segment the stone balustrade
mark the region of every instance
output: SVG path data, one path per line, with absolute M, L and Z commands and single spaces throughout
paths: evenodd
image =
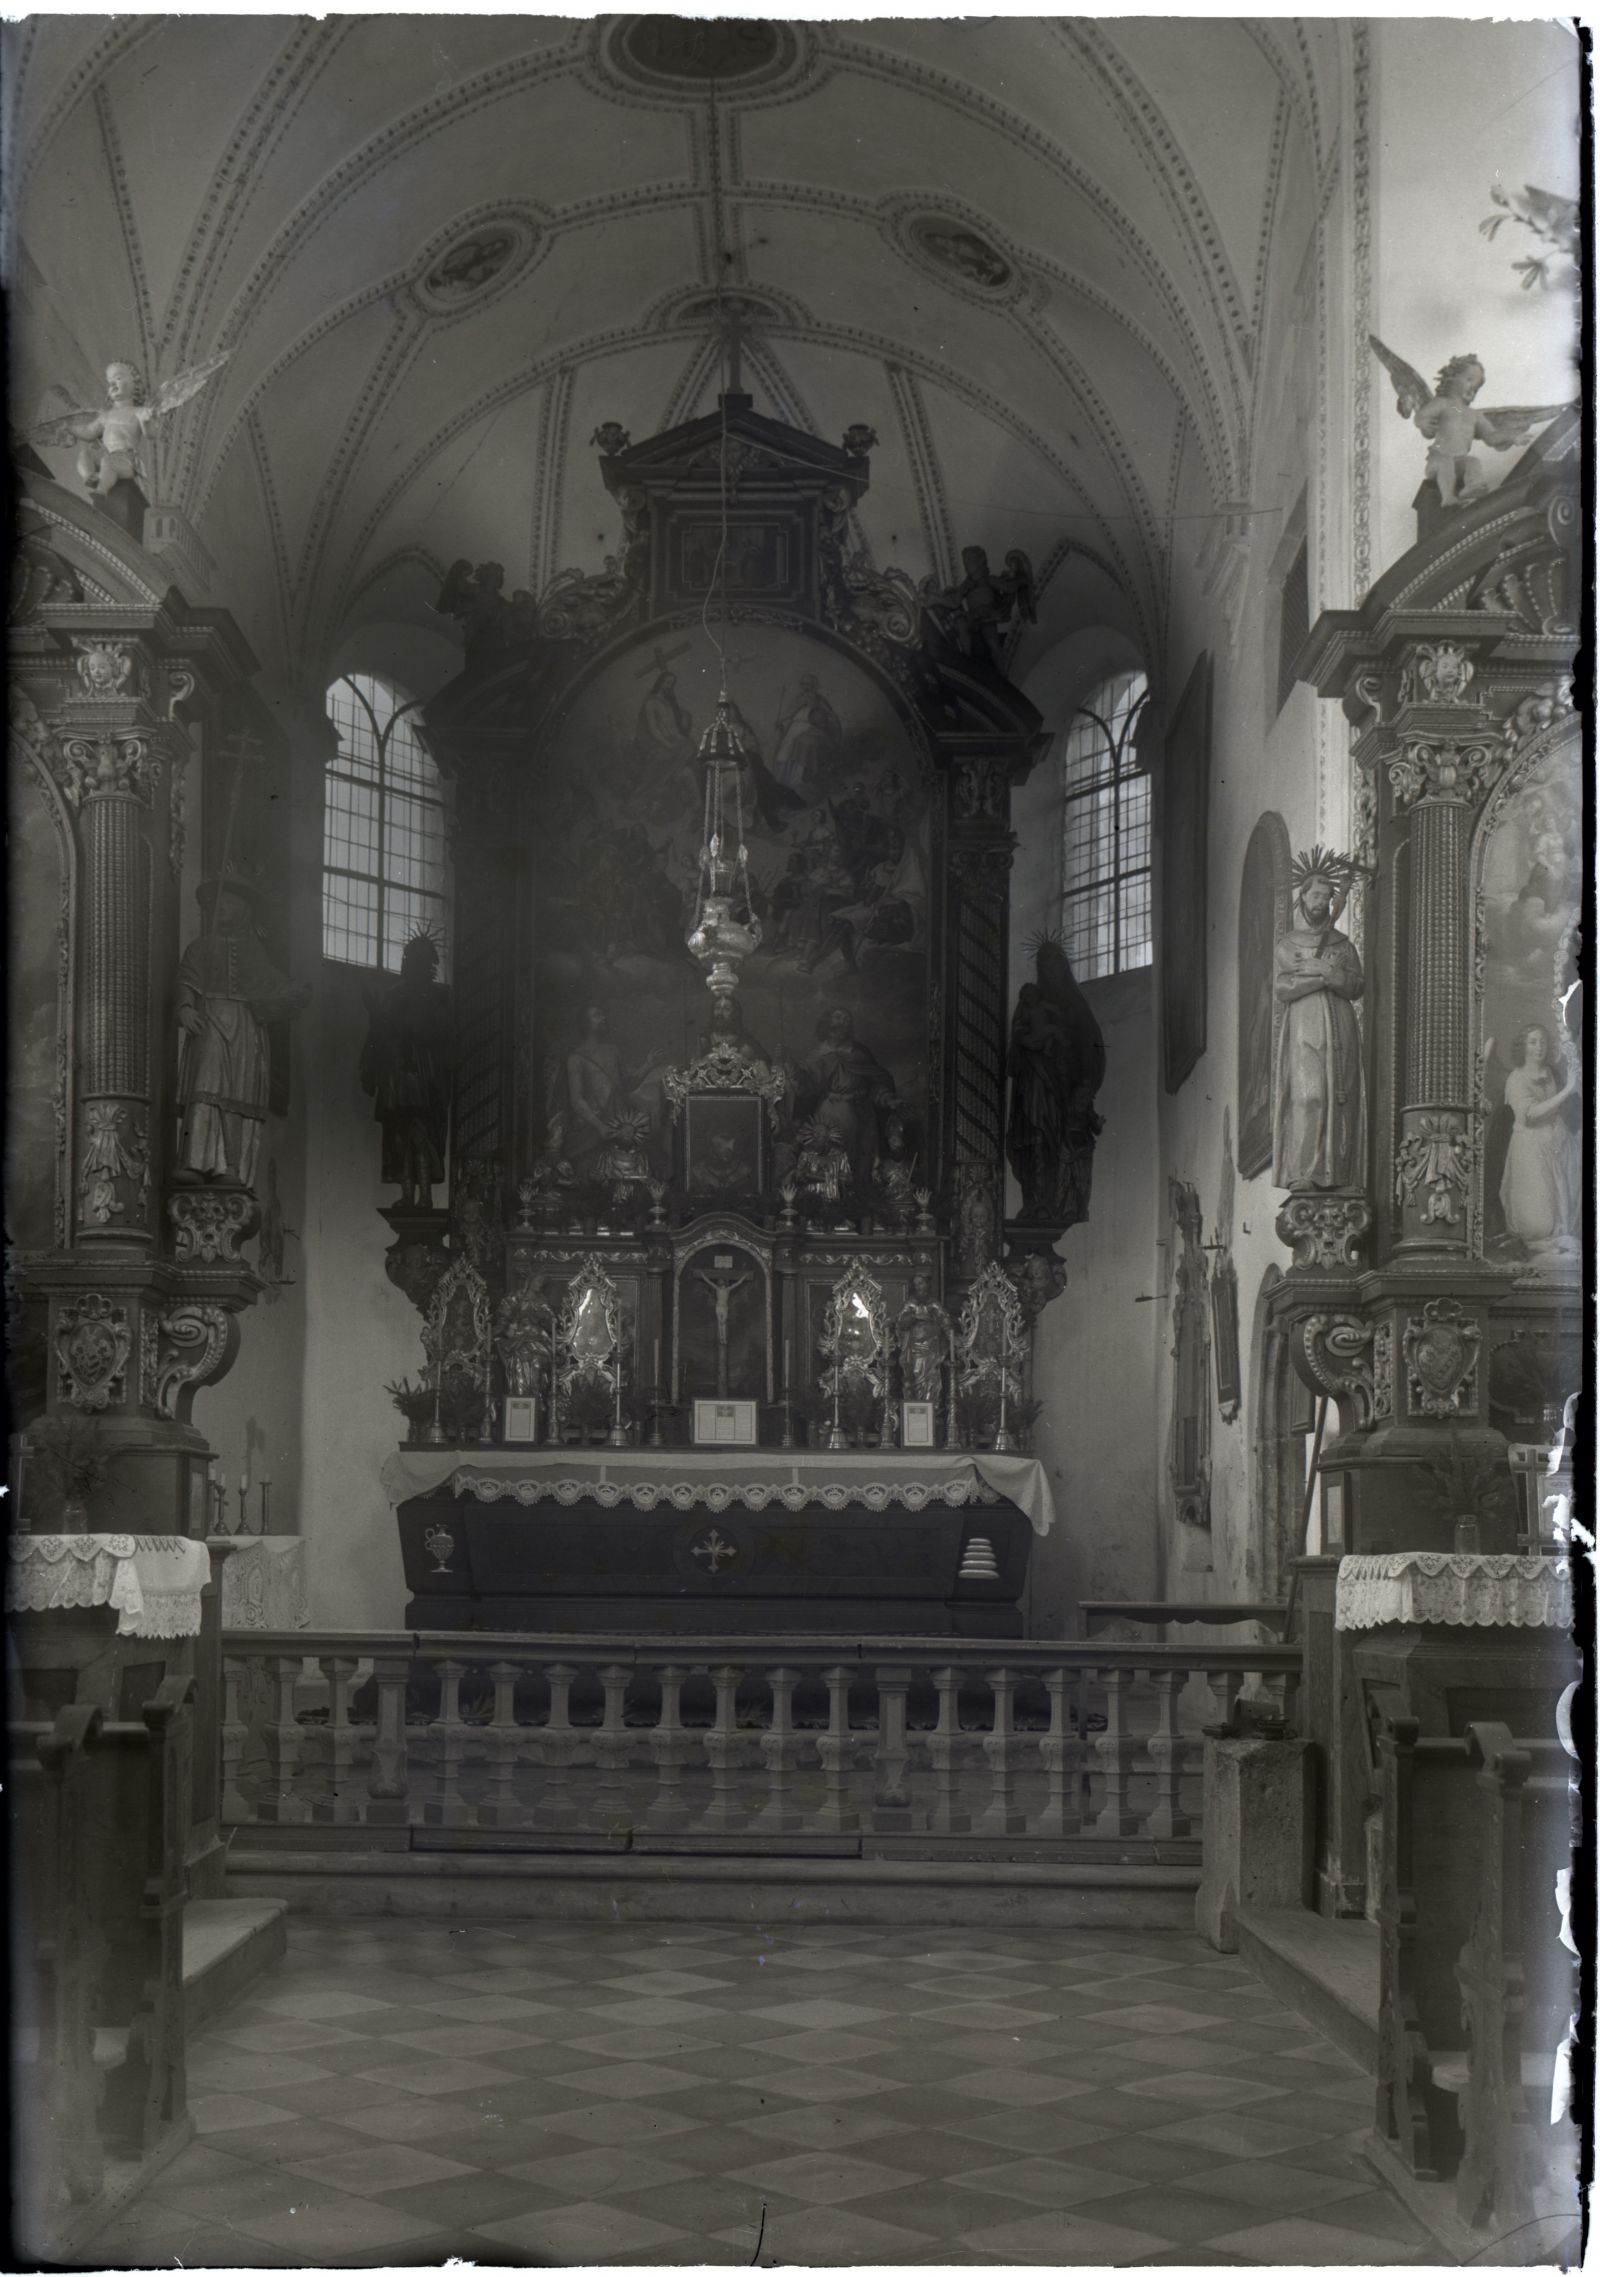
M 1228 1721 L 1242 1691 L 1294 1722 L 1301 1655 L 1295 1646 L 928 1639 L 576 1638 L 502 1634 L 233 1632 L 224 1637 L 223 1819 L 251 1844 L 366 1841 L 376 1848 L 564 1849 L 936 1857 L 1085 1855 L 1188 1858 L 1199 1855 L 1203 1725 Z

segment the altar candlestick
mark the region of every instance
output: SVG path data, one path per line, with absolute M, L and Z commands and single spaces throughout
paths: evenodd
M 995 1452 L 1013 1452 L 1017 1443 L 1007 1425 L 1007 1398 L 1009 1386 L 1009 1320 L 1002 1313 L 1002 1338 L 999 1417 L 993 1447 Z
M 241 1536 L 247 1529 L 247 1518 L 246 1514 L 248 1487 L 247 1473 L 241 1472 L 237 1491 L 238 1509 L 238 1520 L 236 1530 Z
M 959 1450 L 961 1444 L 957 1411 L 957 1367 L 955 1334 L 952 1328 L 949 1338 L 949 1378 L 947 1402 L 945 1444 L 947 1451 Z
M 659 1335 L 654 1340 L 654 1355 L 653 1380 L 656 1392 L 659 1397 L 661 1386 L 661 1345 Z
M 259 1533 L 264 1536 L 269 1532 L 270 1493 L 271 1475 L 264 1472 L 259 1485 L 260 1499 L 260 1518 Z

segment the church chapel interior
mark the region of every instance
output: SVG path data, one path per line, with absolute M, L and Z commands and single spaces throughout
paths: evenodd
M 1584 1298 L 1582 510 L 1580 48 L 1564 23 L 1383 18 L 683 19 L 647 16 L 31 16 L 2 28 L 11 395 L 8 1754 L 16 2266 L 1569 2263 L 1577 2251 L 1584 1935 L 1562 1937 L 1582 1707 L 1569 1560 Z

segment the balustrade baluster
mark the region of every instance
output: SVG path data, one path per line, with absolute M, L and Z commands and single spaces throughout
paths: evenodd
M 681 1722 L 681 1689 L 687 1671 L 682 1665 L 669 1663 L 656 1670 L 661 1690 L 661 1707 L 657 1724 L 648 1739 L 656 1767 L 657 1789 L 645 1815 L 644 1824 L 649 1832 L 671 1832 L 687 1827 L 691 1815 L 683 1799 L 681 1784 L 683 1768 L 694 1747 L 693 1736 L 683 1730 Z
M 377 1720 L 367 1786 L 368 1798 L 366 1816 L 368 1825 L 406 1825 L 410 1812 L 410 1783 L 405 1720 L 408 1684 L 413 1664 L 409 1657 L 386 1656 L 373 1660 L 373 1674 L 377 1690 Z
M 553 1664 L 545 1670 L 550 1696 L 547 1722 L 539 1738 L 538 1754 L 543 1772 L 535 1821 L 546 1831 L 567 1833 L 577 1830 L 579 1814 L 570 1773 L 582 1752 L 580 1737 L 571 1724 L 570 1691 L 579 1671 L 573 1665 Z
M 829 1695 L 829 1723 L 826 1733 L 818 1736 L 817 1749 L 823 1772 L 823 1793 L 817 1816 L 818 1831 L 829 1833 L 854 1832 L 860 1824 L 857 1812 L 849 1806 L 848 1792 L 852 1746 L 848 1722 L 848 1692 L 851 1670 L 837 1665 L 824 1671 Z
M 358 1823 L 361 1813 L 353 1775 L 357 1736 L 349 1715 L 350 1684 L 359 1664 L 353 1655 L 321 1655 L 317 1662 L 328 1685 L 329 1703 L 327 1731 L 329 1794 L 327 1804 L 317 1813 L 337 1824 Z
M 223 1824 L 247 1824 L 255 1814 L 243 1791 L 241 1778 L 246 1735 L 242 1714 L 242 1695 L 248 1672 L 248 1664 L 239 1657 L 228 1655 L 223 1658 L 223 1712 L 220 1733 L 221 1771 L 221 1808 Z
M 1106 1730 L 1095 1737 L 1094 1748 L 1104 1768 L 1104 1798 L 1095 1822 L 1095 1831 L 1101 1835 L 1122 1837 L 1139 1832 L 1140 1821 L 1131 1801 L 1132 1763 L 1140 1744 L 1131 1729 L 1129 1696 L 1135 1680 L 1135 1671 L 1124 1666 L 1100 1670 L 1106 1702 Z
M 1057 1838 L 1078 1834 L 1082 1829 L 1081 1790 L 1082 1743 L 1076 1726 L 1077 1686 L 1068 1671 L 1058 1667 L 1047 1672 L 1045 1686 L 1050 1706 L 1050 1728 L 1040 1739 L 1039 1749 L 1046 1776 L 1046 1799 L 1034 1831 L 1042 1837 Z
M 1243 1671 L 1231 1668 L 1208 1670 L 1206 1678 L 1211 1695 L 1214 1710 L 1213 1721 L 1218 1725 L 1229 1726 L 1233 1723 L 1236 1705 L 1243 1683 Z
M 434 1800 L 425 1806 L 424 1816 L 428 1823 L 445 1827 L 463 1828 L 472 1823 L 473 1813 L 461 1787 L 468 1736 L 460 1716 L 459 1690 L 467 1664 L 448 1657 L 435 1663 L 440 1679 L 439 1712 L 430 1727 L 436 1742 L 437 1791 Z
M 704 1750 L 710 1774 L 711 1794 L 700 1827 L 707 1833 L 726 1834 L 733 1832 L 737 1815 L 733 1786 L 733 1763 L 737 1740 L 735 1712 L 737 1690 L 743 1671 L 738 1665 L 723 1664 L 712 1670 L 716 1692 L 716 1715 L 713 1727 L 704 1735 Z
M 960 1669 L 946 1666 L 932 1672 L 939 1702 L 938 1724 L 926 1742 L 935 1782 L 934 1799 L 929 1821 L 929 1831 L 940 1834 L 966 1833 L 969 1829 L 969 1816 L 957 1807 L 957 1786 L 961 1743 L 958 1708 Z
M 272 1655 L 267 1664 L 276 1694 L 271 1756 L 274 1795 L 261 1814 L 281 1824 L 304 1824 L 310 1821 L 313 1809 L 304 1788 L 303 1731 L 294 1714 L 295 1691 L 303 1673 L 304 1655 Z
M 913 1823 L 909 1782 L 910 1750 L 907 1736 L 906 1711 L 911 1672 L 906 1668 L 880 1667 L 875 1671 L 878 1699 L 878 1730 L 875 1756 L 872 1824 L 878 1831 L 909 1831 Z
M 494 1688 L 493 1721 L 483 1735 L 490 1754 L 490 1791 L 480 1814 L 485 1822 L 499 1829 L 524 1825 L 527 1816 L 516 1794 L 516 1778 L 523 1738 L 515 1717 L 515 1686 L 520 1670 L 517 1663 L 502 1660 L 492 1663 L 489 1671 Z
M 993 1719 L 991 1731 L 982 1738 L 982 1751 L 988 1767 L 990 1795 L 983 1811 L 973 1822 L 973 1832 L 990 1837 L 1019 1834 L 1025 1830 L 1026 1821 L 1014 1798 L 1014 1786 L 1019 1739 L 1014 1726 L 1015 1673 L 1001 1666 L 985 1673 L 993 1695 Z
M 594 1768 L 591 1827 L 611 1839 L 625 1841 L 628 1825 L 623 1776 L 632 1741 L 624 1720 L 625 1699 L 631 1671 L 627 1665 L 616 1663 L 604 1666 L 600 1672 L 604 1695 L 602 1725 L 590 1738 L 590 1755 Z
M 1146 1747 L 1155 1769 L 1155 1802 L 1145 1821 L 1144 1831 L 1154 1839 L 1166 1839 L 1189 1834 L 1193 1823 L 1181 1804 L 1180 1783 L 1184 1764 L 1185 1744 L 1178 1730 L 1177 1713 L 1178 1699 L 1188 1680 L 1188 1672 L 1163 1667 L 1150 1674 L 1156 1700 L 1156 1725 Z
M 792 1724 L 792 1700 L 799 1672 L 781 1665 L 767 1672 L 773 1702 L 770 1722 L 759 1743 L 767 1777 L 768 1797 L 753 1823 L 753 1831 L 782 1834 L 799 1828 L 802 1816 L 791 1801 L 790 1778 L 796 1766 L 801 1741 Z

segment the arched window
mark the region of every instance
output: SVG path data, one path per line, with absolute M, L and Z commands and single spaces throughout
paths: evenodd
M 1074 715 L 1064 744 L 1063 939 L 1077 977 L 1089 979 L 1149 965 L 1152 960 L 1151 899 L 1151 782 L 1135 747 L 1137 725 L 1147 698 L 1145 674 L 1128 670 L 1104 681 Z
M 322 923 L 323 955 L 343 962 L 398 971 L 404 942 L 420 927 L 430 928 L 439 942 L 442 971 L 447 972 L 449 907 L 443 803 L 438 772 L 416 728 L 417 703 L 380 679 L 354 673 L 337 679 L 328 689 L 326 709 L 339 740 L 325 770 Z

